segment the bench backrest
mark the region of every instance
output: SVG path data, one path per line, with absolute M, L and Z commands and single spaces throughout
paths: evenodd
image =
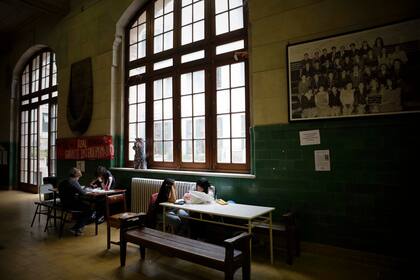
M 163 181 L 162 179 L 136 178 L 132 178 L 131 187 L 131 212 L 147 212 L 150 198 L 153 193 L 159 192 L 159 190 Z M 180 181 L 176 181 L 177 199 L 182 198 L 185 193 L 191 189 L 195 187 L 195 182 Z

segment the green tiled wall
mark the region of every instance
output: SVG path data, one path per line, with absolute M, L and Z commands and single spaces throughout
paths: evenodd
M 290 208 L 296 210 L 304 241 L 314 242 L 396 256 L 400 256 L 414 232 L 406 228 L 416 218 L 414 214 L 418 191 L 414 180 L 419 155 L 419 142 L 415 136 L 415 128 L 418 127 L 419 115 L 400 115 L 391 117 L 348 119 L 294 123 L 283 125 L 256 126 L 252 131 L 252 166 L 256 179 L 243 179 L 216 177 L 207 177 L 217 188 L 218 196 L 226 200 L 230 199 L 237 202 L 277 207 L 273 217 L 276 221 L 283 212 Z M 195 181 L 198 177 L 189 175 L 177 176 L 172 174 L 152 173 L 115 169 L 111 171 L 116 177 L 119 186 L 129 189 L 132 177 L 164 178 L 171 177 L 177 180 Z M 332 171 L 328 172 L 314 172 L 314 150 L 325 149 L 330 149 Z M 299 130 L 320 129 L 321 144 L 312 146 L 299 146 Z M 93 162 L 88 168 L 94 170 L 96 165 L 105 163 Z M 66 169 L 72 166 L 66 163 Z

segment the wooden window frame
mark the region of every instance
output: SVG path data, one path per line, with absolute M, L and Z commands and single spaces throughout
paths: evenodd
M 244 28 L 215 36 L 215 22 L 214 1 L 204 0 L 205 18 L 205 39 L 181 46 L 181 0 L 174 0 L 173 48 L 154 54 L 153 47 L 153 37 L 154 1 L 150 1 L 135 15 L 126 28 L 125 45 L 125 83 L 124 128 L 125 148 L 124 152 L 125 166 L 133 166 L 133 161 L 129 161 L 129 150 L 132 149 L 129 137 L 128 123 L 128 99 L 129 87 L 145 82 L 146 94 L 146 151 L 149 169 L 168 169 L 201 171 L 222 172 L 249 173 L 250 169 L 250 138 L 249 129 L 250 125 L 249 82 L 249 64 L 247 58 L 234 58 L 234 51 L 216 55 L 216 46 L 240 40 L 244 40 L 244 50 L 248 50 L 248 27 L 247 2 L 243 1 L 244 21 Z M 217 130 L 216 113 L 216 67 L 233 63 L 245 62 L 245 99 L 246 139 L 246 164 L 224 163 L 217 163 L 217 143 L 216 134 Z M 206 114 L 205 121 L 206 159 L 205 163 L 181 162 L 181 150 L 180 81 L 181 74 L 192 72 L 199 70 L 205 70 L 205 106 Z M 153 80 L 170 76 L 173 80 L 173 147 L 174 151 L 173 162 L 154 162 L 153 156 Z M 129 37 L 130 29 L 133 24 L 143 12 L 146 12 L 146 56 L 136 60 L 130 61 L 129 54 Z M 205 50 L 205 58 L 181 64 L 181 56 L 200 50 Z M 153 63 L 163 60 L 173 58 L 173 66 L 153 71 Z M 141 66 L 146 66 L 146 73 L 140 75 L 129 77 L 129 71 Z
M 28 63 L 24 66 L 20 74 L 19 87 L 19 94 L 20 98 L 19 105 L 19 149 L 18 153 L 19 163 L 18 181 L 20 186 L 28 186 L 30 187 L 38 184 L 38 182 L 35 184 L 30 183 L 31 179 L 31 172 L 35 172 L 30 167 L 31 158 L 30 153 L 31 145 L 30 138 L 32 134 L 31 125 L 32 120 L 31 113 L 32 109 L 37 109 L 38 115 L 40 106 L 45 104 L 49 104 L 48 115 L 49 122 L 48 123 L 48 153 L 47 158 L 48 176 L 55 175 L 51 173 L 51 153 L 50 149 L 51 145 L 51 134 L 52 130 L 51 123 L 51 109 L 52 105 L 58 105 L 58 94 L 53 98 L 53 93 L 58 91 L 58 84 L 52 85 L 53 81 L 53 64 L 57 62 L 54 60 L 55 54 L 50 48 L 45 48 L 34 53 L 28 60 Z M 26 167 L 27 178 L 27 182 L 22 182 L 20 161 L 22 160 L 21 149 L 22 134 L 21 127 L 22 123 L 20 118 L 23 111 L 28 111 L 28 118 L 27 122 L 28 126 L 28 130 L 25 135 L 29 144 L 25 147 L 28 151 Z M 47 88 L 41 89 L 42 77 L 42 54 L 46 52 L 50 52 L 49 65 L 50 65 L 48 73 L 49 79 Z M 38 90 L 32 93 L 32 82 L 33 60 L 37 57 L 40 59 L 38 71 Z M 22 95 L 22 79 L 25 69 L 29 65 L 29 93 L 25 95 Z M 36 171 L 38 172 L 39 166 L 39 149 L 37 153 Z M 40 132 L 39 130 L 36 132 L 37 136 L 37 142 L 39 145 Z M 42 100 L 41 96 L 48 94 L 48 99 Z M 34 98 L 38 98 L 38 102 L 34 103 L 30 101 Z M 28 104 L 22 105 L 25 100 L 29 100 Z M 38 116 L 37 124 L 40 120 L 41 121 Z M 58 70 L 54 73 L 57 74 Z

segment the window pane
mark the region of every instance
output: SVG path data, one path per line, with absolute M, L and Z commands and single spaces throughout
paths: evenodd
M 198 71 L 193 73 L 193 93 L 195 93 L 204 92 L 205 84 L 204 74 L 204 70 L 200 71 Z
M 145 103 L 140 103 L 142 104 L 139 104 L 137 108 L 138 114 L 138 116 L 137 121 L 142 122 L 146 121 L 145 107 Z
M 138 90 L 137 94 L 138 102 L 144 102 L 146 101 L 146 97 L 145 84 L 139 84 L 137 90 Z
M 172 119 L 172 114 L 173 116 L 172 109 L 172 99 L 164 99 L 164 101 L 163 106 L 164 104 L 163 111 L 163 118 L 166 119 Z
M 154 38 L 154 53 L 156 53 L 161 52 L 163 48 L 163 44 L 162 39 L 163 41 L 163 35 L 159 35 Z
M 154 140 L 162 140 L 162 121 L 155 121 L 154 124 Z
M 238 8 L 229 12 L 230 16 L 230 31 L 236 30 L 242 28 L 243 28 L 243 11 L 242 7 L 240 8 Z
M 169 67 L 173 65 L 173 59 L 168 59 L 163 61 L 162 61 L 155 63 L 154 62 L 153 68 L 154 70 L 158 70 L 164 68 Z
M 230 112 L 230 101 L 229 90 L 225 90 L 221 91 L 218 91 L 217 94 L 217 114 L 228 113 Z
M 131 104 L 136 103 L 137 99 L 137 91 L 136 93 L 137 86 L 130 86 L 129 89 L 129 104 Z
M 144 12 L 139 16 L 138 21 L 138 23 L 141 24 L 146 22 L 146 12 Z
M 165 32 L 169 31 L 173 29 L 173 13 L 170 13 L 164 16 L 164 30 Z
M 153 154 L 155 162 L 156 161 L 162 161 L 163 159 L 163 143 L 161 141 L 158 141 L 154 142 L 154 154 Z
M 129 122 L 136 122 L 136 118 L 137 112 L 136 105 L 130 105 L 129 108 Z
M 194 120 L 194 139 L 205 139 L 205 118 L 203 117 L 195 117 Z
M 171 31 L 172 32 L 165 33 L 164 36 L 164 50 L 167 50 L 172 48 L 173 46 L 173 32 Z
M 231 93 L 231 98 L 232 102 L 231 109 L 232 112 L 241 112 L 245 111 L 245 88 L 243 87 L 239 88 L 237 88 L 232 90 Z
M 182 7 L 183 7 L 192 3 L 192 0 L 182 0 Z
M 193 40 L 194 42 L 197 41 L 204 39 L 204 21 L 200 21 L 196 23 L 194 23 L 193 28 Z
M 166 120 L 168 121 L 164 121 L 164 140 L 172 140 L 173 138 L 173 127 L 172 120 Z
M 154 100 L 159 99 L 163 98 L 162 97 L 162 80 L 155 80 L 154 83 Z
M 188 25 L 184 27 L 182 27 L 182 33 L 181 44 L 183 45 L 188 44 L 192 42 L 192 25 Z
M 232 9 L 237 7 L 242 6 L 242 0 L 229 0 L 229 8 Z
M 193 110 L 193 114 L 194 116 L 198 116 L 205 115 L 205 99 L 204 93 L 202 94 L 194 94 L 193 97 L 193 103 L 194 101 Z
M 173 10 L 173 0 L 165 0 L 165 4 L 164 11 L 166 13 L 172 12 Z
M 244 113 L 241 113 L 237 114 L 232 114 L 232 137 L 245 137 L 245 115 Z
M 138 58 L 142 58 L 146 56 L 146 43 L 147 42 L 143 41 L 138 44 Z
M 228 8 L 228 0 L 216 0 L 215 3 L 215 13 L 217 14 L 221 12 L 226 11 Z
M 216 35 L 222 34 L 228 32 L 229 30 L 229 28 L 228 13 L 226 12 L 216 16 Z
M 239 40 L 241 41 L 236 41 L 231 43 L 220 45 L 216 47 L 216 53 L 217 55 L 236 50 L 243 49 L 244 47 L 244 40 Z
M 232 79 L 231 83 L 231 87 L 245 86 L 244 64 L 244 61 L 240 63 L 232 64 L 231 67 L 231 79 Z
M 218 140 L 217 143 L 217 162 L 220 163 L 230 163 L 230 141 L 229 139 L 226 139 L 222 140 Z
M 216 83 L 218 91 L 220 89 L 222 89 L 229 88 L 230 86 L 229 64 L 224 66 L 220 67 L 217 68 L 216 75 Z
M 172 79 L 170 76 L 169 78 L 165 78 L 163 81 L 164 86 L 163 91 L 163 98 L 173 97 L 172 96 Z
M 198 21 L 204 19 L 204 1 L 201 1 L 194 3 L 193 8 L 193 19 L 194 21 Z
M 162 33 L 163 33 L 163 17 L 159 17 L 154 20 L 154 35 L 158 35 Z
M 191 94 L 192 90 L 191 85 L 191 78 L 192 74 L 191 73 L 181 74 L 181 95 Z
M 143 24 L 139 26 L 138 29 L 138 39 L 139 41 L 147 39 L 146 38 L 146 24 Z
M 129 60 L 132 61 L 136 59 L 137 59 L 137 44 L 135 44 L 129 47 Z
M 138 75 L 143 74 L 147 71 L 146 70 L 145 66 L 143 66 L 129 70 L 129 77 L 135 76 Z
M 205 140 L 195 140 L 194 143 L 194 162 L 205 162 Z
M 161 120 L 162 118 L 162 100 L 157 100 L 159 101 L 154 101 L 154 120 Z
M 192 162 L 192 141 L 182 141 L 182 161 L 185 162 Z
M 133 27 L 135 28 L 130 29 L 129 40 L 130 44 L 136 43 L 138 41 L 137 32 L 138 32 L 137 27 Z
M 203 50 L 199 51 L 191 53 L 184 55 L 181 56 L 181 63 L 184 63 L 196 60 L 201 59 L 205 57 L 205 52 L 206 51 Z
M 182 21 L 182 26 L 192 23 L 192 6 L 189 6 L 182 8 L 182 18 L 181 23 Z
M 163 13 L 163 0 L 159 0 L 155 2 L 154 11 L 155 9 L 154 16 L 156 17 L 161 16 Z
M 227 115 L 221 115 L 217 116 L 217 138 L 229 138 L 230 136 L 230 115 L 226 114 Z
M 142 137 L 140 138 L 146 139 L 146 134 L 145 123 L 138 123 L 137 130 L 138 130 L 137 137 Z
M 232 139 L 232 163 L 246 163 L 246 144 L 245 139 Z
M 129 142 L 129 145 L 130 149 L 128 149 L 129 155 L 129 159 L 130 161 L 134 160 L 134 156 L 135 152 L 134 149 L 130 148 L 134 146 L 134 142 Z
M 192 139 L 192 118 L 182 118 L 181 121 L 181 135 L 182 139 Z
M 164 161 L 166 162 L 170 161 L 169 162 L 173 161 L 173 142 L 171 141 L 165 141 L 164 144 Z
M 192 116 L 192 96 L 190 95 L 186 95 L 188 96 L 182 96 L 181 99 L 181 117 L 187 117 Z

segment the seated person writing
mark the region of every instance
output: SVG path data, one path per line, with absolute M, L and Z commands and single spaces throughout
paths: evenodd
M 147 220 L 146 224 L 148 227 L 155 228 L 157 224 L 163 221 L 162 215 L 163 211 L 163 207 L 159 204 L 165 202 L 169 202 L 173 203 L 177 200 L 175 180 L 168 178 L 166 178 L 163 182 L 160 188 L 155 202 L 150 205 L 148 211 L 147 216 Z M 185 226 L 181 222 L 180 217 L 176 214 L 177 210 L 175 209 L 167 209 L 166 216 L 166 221 L 169 225 L 173 227 L 175 234 L 182 234 L 185 230 Z
M 83 199 L 83 197 L 86 193 L 81 187 L 79 183 L 79 179 L 82 175 L 81 171 L 76 168 L 72 168 L 69 173 L 69 178 L 61 182 L 58 187 L 60 199 L 64 207 L 71 210 L 76 210 L 81 212 L 74 226 L 70 230 L 73 234 L 77 235 L 81 235 L 82 231 L 84 227 L 89 221 L 93 213 L 91 209 L 90 204 Z
M 95 179 L 89 185 L 93 188 L 100 188 L 106 190 L 114 189 L 116 184 L 115 179 L 109 170 L 102 166 L 98 166 L 96 171 L 95 172 Z

